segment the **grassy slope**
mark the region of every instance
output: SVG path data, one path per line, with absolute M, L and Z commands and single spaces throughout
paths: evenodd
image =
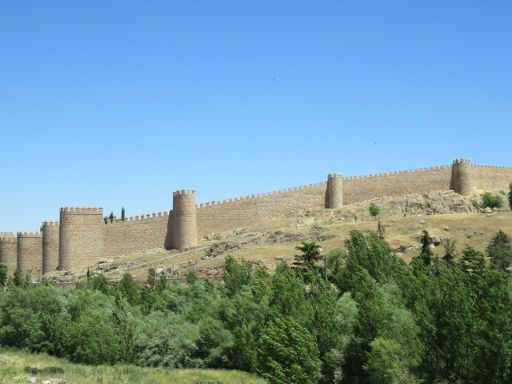
M 418 245 L 421 229 L 428 229 L 431 235 L 452 238 L 456 240 L 460 252 L 466 244 L 474 245 L 478 250 L 484 250 L 488 240 L 500 229 L 512 235 L 512 211 L 495 213 L 491 215 L 479 213 L 411 216 L 407 217 L 398 217 L 381 220 L 386 228 L 386 239 L 394 249 L 401 245 L 410 246 Z M 195 268 L 215 268 L 223 265 L 225 255 L 229 254 L 237 258 L 261 262 L 272 270 L 279 258 L 291 260 L 296 252 L 294 248 L 301 242 L 285 242 L 250 244 L 243 244 L 241 248 L 233 250 L 205 261 L 200 258 L 204 255 L 204 247 L 211 245 L 215 242 L 202 240 L 197 250 L 184 255 L 177 255 L 175 251 L 171 252 L 160 250 L 131 257 L 127 257 L 124 261 L 139 263 L 143 261 L 156 267 L 181 265 L 185 262 L 189 261 L 195 264 Z M 351 230 L 375 230 L 377 226 L 376 220 L 339 223 L 331 223 L 321 220 L 317 220 L 310 224 L 298 225 L 293 221 L 285 222 L 273 221 L 263 227 L 247 229 L 242 235 L 228 235 L 225 240 L 244 243 L 247 239 L 270 230 L 281 230 L 287 233 L 310 233 L 313 224 L 321 226 L 324 234 L 332 235 L 336 237 L 320 243 L 325 252 L 335 249 L 344 249 L 344 242 L 348 237 Z M 130 273 L 142 281 L 147 275 L 148 264 L 130 269 Z M 412 249 L 401 255 L 406 261 L 410 261 L 411 257 L 417 254 L 417 250 Z M 117 272 L 113 271 L 108 277 L 119 280 L 122 271 Z M 443 247 L 438 247 L 435 252 L 441 255 L 443 251 Z M 156 261 L 165 256 L 166 260 Z
M 0 383 L 26 383 L 29 377 L 37 377 L 39 384 L 41 380 L 56 379 L 62 379 L 71 384 L 99 383 L 106 384 L 114 383 L 147 384 L 244 384 L 265 384 L 264 380 L 242 372 L 234 371 L 210 370 L 166 370 L 154 368 L 143 368 L 127 365 L 111 367 L 107 366 L 88 366 L 69 363 L 65 360 L 42 354 L 35 354 L 7 349 L 0 349 Z

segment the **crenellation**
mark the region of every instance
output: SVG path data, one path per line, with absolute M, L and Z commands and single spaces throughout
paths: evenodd
M 103 220 L 103 209 L 95 207 L 60 207 L 60 222 L 46 221 L 42 223 L 41 232 L 19 232 L 16 237 L 11 233 L 0 232 L 0 261 L 7 259 L 12 260 L 13 252 L 22 256 L 21 266 L 26 270 L 31 262 L 30 271 L 46 273 L 55 270 L 57 258 L 60 269 L 73 270 L 92 265 L 100 258 L 122 256 L 158 247 L 184 249 L 195 246 L 199 237 L 211 233 L 252 225 L 299 210 L 322 207 L 339 208 L 346 204 L 373 199 L 451 189 L 463 195 L 469 195 L 487 190 L 506 189 L 512 180 L 512 167 L 472 164 L 470 159 L 458 158 L 449 165 L 445 165 L 352 176 L 344 176 L 340 173 L 329 173 L 324 181 L 234 197 L 216 201 L 196 203 L 196 191 L 183 189 L 173 192 L 173 210 L 143 214 L 105 224 Z M 42 253 L 34 259 L 34 251 L 42 242 Z

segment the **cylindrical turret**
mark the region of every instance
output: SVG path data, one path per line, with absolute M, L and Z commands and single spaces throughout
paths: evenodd
M 171 241 L 173 249 L 185 249 L 197 245 L 197 229 L 196 206 L 196 192 L 193 190 L 181 190 L 173 192 L 173 209 L 171 213 Z
M 42 238 L 40 232 L 19 232 L 17 236 L 17 269 L 22 276 L 28 273 L 34 278 L 39 278 L 41 274 L 42 262 Z
M 96 263 L 99 259 L 103 257 L 103 235 L 104 225 L 102 208 L 61 208 L 60 212 L 59 253 L 59 269 L 68 271 L 86 268 Z
M 326 205 L 325 203 L 326 208 L 335 209 L 341 208 L 343 205 L 343 178 L 341 174 L 329 174 L 327 182 L 326 199 Z
M 11 233 L 2 233 L 0 237 L 0 263 L 6 265 L 8 269 L 8 274 L 11 275 L 13 274 L 17 267 L 17 240 L 15 236 Z
M 41 230 L 42 230 L 43 245 L 42 256 L 42 273 L 45 274 L 49 272 L 54 271 L 58 268 L 59 262 L 59 222 L 43 222 Z
M 465 196 L 469 196 L 473 194 L 475 190 L 472 177 L 472 168 L 471 161 L 467 159 L 456 159 L 452 165 L 451 189 L 460 194 Z

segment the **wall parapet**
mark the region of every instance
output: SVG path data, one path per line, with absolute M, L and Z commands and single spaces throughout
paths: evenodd
M 103 208 L 95 207 L 64 207 L 60 208 L 60 213 L 64 212 L 68 214 L 74 214 L 85 215 L 89 214 L 94 215 L 102 215 L 103 213 Z
M 169 215 L 169 212 L 165 211 L 163 212 L 159 212 L 148 214 L 138 215 L 131 217 L 127 217 L 124 221 L 120 219 L 117 219 L 112 222 L 111 223 L 108 219 L 106 223 L 108 225 L 112 225 L 128 223 L 136 221 L 141 221 L 152 220 L 170 216 Z
M 204 202 L 197 204 L 197 208 L 207 208 L 217 206 L 222 206 L 231 204 L 235 203 L 244 202 L 252 200 L 261 199 L 268 197 L 275 197 L 276 195 L 283 194 L 308 189 L 326 186 L 326 182 L 316 182 L 318 183 L 307 184 L 295 187 L 292 187 L 265 192 L 256 194 L 246 195 L 241 196 L 217 201 Z
M 373 174 L 361 175 L 344 177 L 344 180 L 357 180 L 371 178 L 389 176 L 393 176 L 401 174 L 415 173 L 422 172 L 439 170 L 444 169 L 451 168 L 451 165 L 441 165 L 439 166 L 435 166 L 422 168 L 410 169 L 406 170 L 392 171 Z
M 194 194 L 197 192 L 194 190 L 178 190 L 173 192 L 173 196 L 178 195 L 183 195 Z
M 508 166 L 494 166 L 488 165 L 476 164 L 472 164 L 472 167 L 486 168 L 497 169 L 501 169 L 512 170 L 512 167 Z
M 37 232 L 37 231 L 35 232 L 18 232 L 17 235 L 18 238 L 22 237 L 25 238 L 42 237 L 41 232 Z
M 45 221 L 43 222 L 42 223 L 42 227 L 53 226 L 59 226 L 59 222 L 57 221 Z

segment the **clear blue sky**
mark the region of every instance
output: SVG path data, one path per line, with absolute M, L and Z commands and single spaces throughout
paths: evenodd
M 327 172 L 338 171 L 351 175 L 446 164 L 456 157 L 470 157 L 474 162 L 512 166 L 512 1 L 221 1 L 46 1 L 0 0 L 0 124 L 1 136 L 0 231 L 37 230 L 42 220 L 57 220 L 60 206 L 103 206 L 107 212 L 126 206 L 128 216 L 171 209 L 173 189 L 197 188 L 199 201 L 210 201 L 325 180 Z

